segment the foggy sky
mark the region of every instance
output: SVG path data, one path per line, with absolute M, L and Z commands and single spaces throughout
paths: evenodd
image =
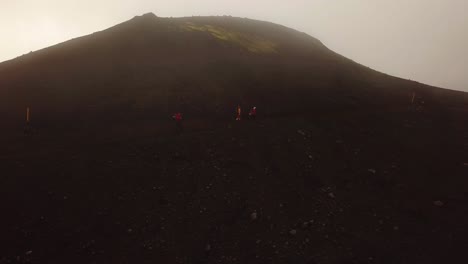
M 152 12 L 161 17 L 176 17 L 198 15 L 230 15 L 274 22 L 305 32 L 319 39 L 331 49 L 355 61 L 385 73 L 441 87 L 468 91 L 468 21 L 466 13 L 468 9 L 468 0 L 276 0 L 111 0 L 0 0 L 0 62 L 80 36 L 102 30 L 147 12 Z

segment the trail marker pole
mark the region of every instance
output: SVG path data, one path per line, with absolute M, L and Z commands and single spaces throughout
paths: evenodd
M 26 123 L 29 124 L 30 120 L 30 109 L 31 108 L 27 107 L 26 112 Z
M 29 107 L 27 107 L 26 110 L 26 123 L 24 133 L 28 135 L 31 133 L 30 120 L 30 112 L 31 112 Z

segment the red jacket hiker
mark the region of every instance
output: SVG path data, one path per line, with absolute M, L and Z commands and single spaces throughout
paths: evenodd
M 251 118 L 255 118 L 257 113 L 256 111 L 256 107 L 254 107 L 250 110 L 249 115 Z
M 174 119 L 178 122 L 182 121 L 182 113 L 175 113 L 173 116 Z

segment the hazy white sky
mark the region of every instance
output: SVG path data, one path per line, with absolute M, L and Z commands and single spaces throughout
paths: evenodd
M 185 0 L 0 0 L 0 61 L 11 59 L 28 52 L 37 50 L 76 37 L 104 29 L 143 13 L 152 12 L 161 17 L 175 17 L 197 15 L 229 15 L 269 21 L 281 24 L 307 33 L 319 39 L 331 49 L 362 64 L 389 74 L 447 88 L 468 91 L 468 4 L 468 0 L 199 0 L 193 1 Z

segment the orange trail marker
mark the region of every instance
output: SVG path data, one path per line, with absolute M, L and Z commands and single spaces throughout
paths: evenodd
M 240 105 L 238 105 L 237 110 L 237 114 L 236 121 L 240 121 L 241 119 L 241 109 Z

